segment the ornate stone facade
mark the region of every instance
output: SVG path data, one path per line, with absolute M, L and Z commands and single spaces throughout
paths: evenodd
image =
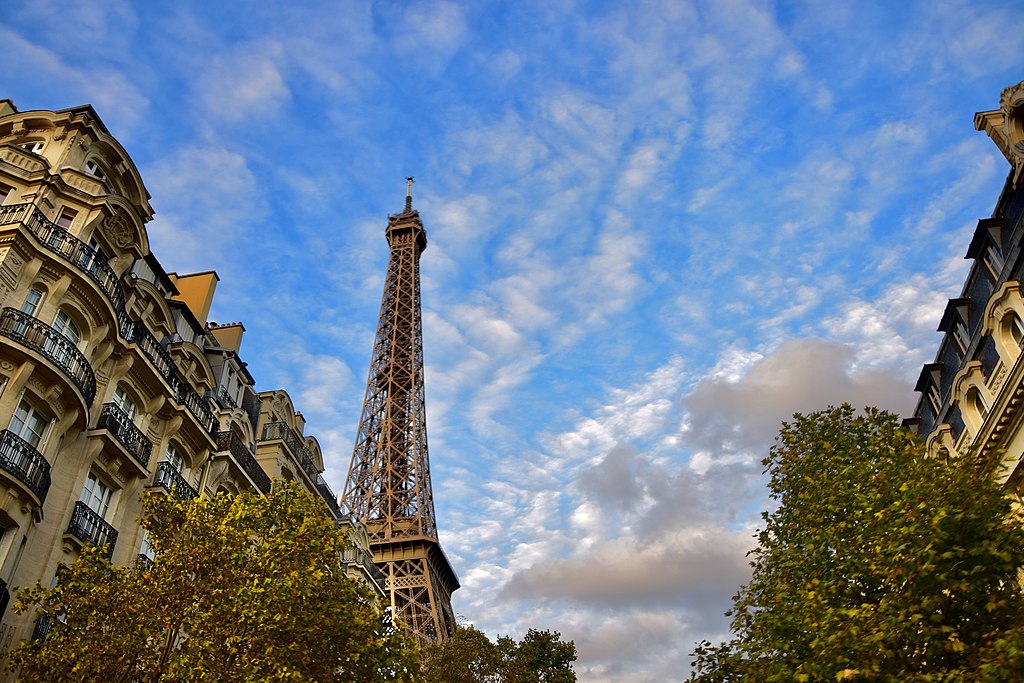
M 925 436 L 931 452 L 941 456 L 971 453 L 986 460 L 994 475 L 1019 494 L 1024 484 L 1024 354 L 1024 298 L 1021 281 L 1024 276 L 1024 82 L 1004 89 L 998 109 L 975 115 L 975 128 L 988 134 L 1010 164 L 1009 174 L 991 216 L 980 219 L 965 257 L 974 260 L 960 296 L 950 300 L 938 329 L 946 333 L 933 362 L 924 366 L 916 387 L 921 394 L 914 416 L 905 422 Z
M 349 526 L 323 476 L 323 459 L 316 438 L 303 434 L 304 422 L 285 391 L 254 392 L 254 381 L 239 356 L 242 324 L 219 325 L 206 321 L 218 276 L 212 272 L 184 276 L 165 272 L 150 249 L 145 226 L 153 215 L 148 192 L 133 162 L 89 105 L 57 111 L 19 111 L 9 100 L 0 100 L 0 646 L 0 651 L 33 634 L 32 615 L 14 615 L 8 608 L 11 587 L 53 582 L 58 563 L 71 563 L 84 543 L 108 544 L 114 564 L 132 564 L 149 553 L 140 524 L 140 496 L 147 493 L 192 497 L 220 492 L 270 491 L 274 478 L 294 479 L 325 501 L 324 513 Z M 350 568 L 383 595 L 383 580 L 367 561 L 368 539 L 358 528 Z

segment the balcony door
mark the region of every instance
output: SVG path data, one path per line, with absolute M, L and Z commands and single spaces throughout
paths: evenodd
M 86 480 L 80 500 L 84 503 L 101 518 L 105 520 L 110 505 L 112 494 L 112 490 L 91 471 L 90 471 Z
M 137 415 L 137 409 L 132 399 L 122 387 L 118 386 L 115 391 L 113 398 L 114 405 L 127 417 L 128 421 L 134 423 Z
M 67 313 L 63 310 L 58 310 L 52 325 L 53 329 L 65 339 L 67 343 L 63 343 L 58 339 L 48 338 L 44 344 L 45 351 L 53 356 L 58 364 L 66 368 L 70 366 L 73 355 L 72 346 L 76 351 L 81 340 L 81 333 L 79 328 Z
M 37 451 L 41 451 L 50 421 L 39 413 L 35 408 L 23 400 L 16 409 L 9 427 L 10 431 L 25 441 Z

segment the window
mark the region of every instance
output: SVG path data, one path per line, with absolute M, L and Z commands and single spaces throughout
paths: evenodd
M 972 387 L 968 392 L 968 400 L 973 409 L 976 411 L 980 419 L 984 420 L 988 413 L 989 407 L 986 402 L 985 398 L 977 387 Z
M 971 340 L 969 332 L 966 325 L 963 320 L 958 318 L 956 321 L 954 328 L 954 335 L 963 352 L 969 348 Z
M 61 209 L 55 222 L 56 225 L 66 230 L 70 228 L 78 212 L 65 206 L 61 208 Z
M 113 398 L 113 403 L 127 416 L 129 420 L 134 421 L 137 414 L 137 410 L 133 400 L 121 386 L 117 386 Z
M 81 340 L 81 333 L 78 327 L 68 314 L 63 310 L 59 310 L 54 320 L 52 327 L 60 334 L 77 347 Z
M 941 404 L 941 399 L 939 389 L 936 384 L 933 383 L 929 385 L 928 392 L 928 397 L 934 413 L 937 418 Z
M 98 243 L 95 238 L 91 238 L 79 261 L 81 266 L 87 271 L 95 273 L 99 261 L 105 260 L 105 257 Z
M 50 335 L 45 338 L 43 347 L 45 352 L 59 365 L 66 366 L 70 364 L 74 356 L 73 349 L 77 349 L 81 339 L 81 332 L 77 325 L 64 310 L 59 310 L 51 327 L 67 341 L 64 343 Z
M 164 460 L 169 463 L 177 472 L 181 473 L 183 469 L 183 459 L 177 450 L 173 445 L 168 445 Z
M 26 150 L 36 154 L 41 154 L 41 153 L 45 147 L 45 141 L 30 141 L 28 142 L 22 143 L 21 147 Z
M 1015 344 L 1019 347 L 1024 347 L 1024 324 L 1021 319 L 1016 313 L 1010 312 L 1007 317 L 1009 318 L 1008 331 Z
M 89 159 L 85 164 L 84 168 L 86 172 L 100 179 L 105 178 L 105 174 L 95 161 Z
M 37 288 L 33 288 L 29 292 L 21 309 L 23 313 L 34 317 L 38 309 L 43 297 L 43 292 Z
M 94 472 L 90 471 L 87 478 L 82 492 L 81 499 L 87 506 L 105 520 L 112 496 L 112 490 L 102 481 L 98 478 Z
M 155 550 L 150 541 L 149 531 L 144 528 L 142 541 L 139 555 L 151 564 L 155 559 Z
M 5 204 L 14 192 L 14 188 L 10 186 L 0 183 L 0 205 Z
M 1004 261 L 996 245 L 990 243 L 985 252 L 984 258 L 985 262 L 994 276 L 997 280 L 1004 266 Z
M 38 451 L 42 450 L 45 445 L 50 420 L 42 415 L 26 401 L 22 400 L 16 409 L 8 430 L 21 438 Z

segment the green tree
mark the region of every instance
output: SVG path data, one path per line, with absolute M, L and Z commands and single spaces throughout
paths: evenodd
M 898 416 L 871 408 L 859 415 L 846 405 L 793 419 L 784 425 L 765 463 L 777 509 L 763 515 L 765 525 L 753 554 L 751 582 L 739 590 L 731 610 L 733 639 L 716 647 L 706 641 L 696 647 L 693 680 L 706 682 L 751 681 L 1018 681 L 1024 668 L 1024 600 L 1017 572 L 1024 562 L 1024 525 L 1008 499 L 979 460 L 968 455 L 945 462 L 928 457 L 918 438 L 900 427 Z
M 521 642 L 517 642 L 510 637 L 500 637 L 496 643 L 472 626 L 460 626 L 451 640 L 444 644 L 427 646 L 423 652 L 423 683 L 572 683 L 577 680 L 571 664 L 577 659 L 575 646 L 572 641 L 562 642 L 559 632 L 529 630 Z
M 346 577 L 339 557 L 348 544 L 347 534 L 332 522 L 320 502 L 290 483 L 276 482 L 271 496 L 225 494 L 186 502 L 172 496 L 146 495 L 143 523 L 156 556 L 151 568 L 110 566 L 100 549 L 87 546 L 73 565 L 62 568 L 55 588 L 38 586 L 22 593 L 15 607 L 18 612 L 34 608 L 52 627 L 46 638 L 27 643 L 9 653 L 8 666 L 20 669 L 22 681 L 153 681 L 357 681 L 410 680 L 418 665 L 403 647 L 399 636 L 382 626 L 381 614 L 365 584 Z

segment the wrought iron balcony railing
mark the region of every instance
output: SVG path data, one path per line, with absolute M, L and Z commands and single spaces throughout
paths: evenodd
M 73 513 L 67 532 L 82 541 L 105 549 L 107 557 L 111 556 L 119 533 L 97 513 L 82 501 L 77 501 Z
M 323 477 L 324 476 L 317 474 L 315 485 L 318 492 L 327 504 L 336 520 L 341 520 L 344 516 L 338 504 L 337 498 Z
M 0 315 L 0 334 L 24 345 L 40 353 L 60 369 L 80 391 L 87 405 L 91 406 L 96 392 L 96 380 L 92 369 L 87 359 L 70 340 L 45 323 L 15 308 L 5 307 Z
M 45 500 L 51 481 L 51 466 L 39 452 L 26 441 L 9 430 L 3 430 L 0 434 L 0 468 L 12 474 L 21 481 L 34 493 L 41 503 Z
M 139 568 L 147 570 L 152 568 L 154 563 L 154 559 L 145 554 L 139 553 L 136 559 L 136 564 Z
M 341 559 L 344 564 L 354 564 L 362 568 L 377 584 L 383 592 L 386 588 L 386 579 L 384 575 L 381 571 L 374 563 L 371 555 L 361 548 L 351 547 L 343 550 Z
M 177 468 L 170 462 L 165 460 L 157 463 L 157 467 L 153 482 L 153 486 L 158 486 L 163 488 L 169 493 L 173 493 L 182 499 L 189 500 L 196 498 L 198 494 L 194 487 L 191 486 Z
M 100 253 L 45 217 L 31 202 L 14 205 L 0 206 L 0 225 L 21 223 L 34 235 L 45 248 L 63 257 L 97 284 L 106 295 L 114 309 L 121 336 L 130 343 L 135 343 L 175 392 L 175 400 L 189 410 L 211 434 L 217 426 L 210 405 L 188 383 L 177 379 L 177 368 L 168 352 L 141 322 L 129 319 L 126 310 L 126 299 L 120 279 Z M 95 381 L 90 368 L 86 368 L 92 388 L 87 401 L 90 406 L 95 394 Z M 63 354 L 60 343 L 55 343 L 56 352 Z M 0 328 L 0 334 L 10 335 Z M 84 395 L 87 390 L 80 385 Z
M 144 324 L 138 321 L 126 319 L 121 322 L 120 329 L 121 336 L 130 343 L 135 343 L 142 352 L 152 363 L 158 373 L 170 386 L 174 386 L 176 374 L 176 367 L 171 356 Z
M 281 421 L 264 424 L 261 441 L 282 440 L 311 482 L 316 482 L 318 474 L 317 469 L 307 449 L 286 423 Z
M 229 452 L 239 466 L 249 477 L 261 492 L 268 495 L 271 490 L 271 480 L 252 454 L 234 432 L 229 430 L 217 432 L 215 436 L 218 452 Z
M 178 370 L 170 354 L 142 322 L 126 319 L 120 325 L 121 336 L 127 341 L 135 343 L 142 352 L 152 363 L 155 369 L 174 391 L 174 398 L 179 405 L 183 405 L 190 411 L 209 433 L 213 433 L 217 426 L 216 419 L 208 401 L 204 398 L 187 382 L 178 378 Z
M 114 437 L 144 469 L 148 467 L 153 445 L 145 435 L 134 423 L 129 415 L 116 405 L 112 403 L 105 403 L 102 407 L 97 426 L 108 430 Z
M 234 409 L 238 408 L 238 405 L 234 398 L 229 394 L 226 387 L 221 387 L 217 393 L 217 397 L 222 406 L 228 409 Z
M 179 381 L 176 387 L 176 401 L 187 408 L 209 434 L 214 434 L 218 425 L 217 420 L 207 400 L 203 397 L 187 382 Z
M 48 637 L 53 625 L 54 619 L 47 615 L 43 615 L 36 622 L 33 630 L 32 639 L 33 641 L 44 640 Z
M 0 224 L 21 223 L 34 235 L 45 248 L 63 257 L 97 284 L 110 300 L 117 318 L 121 318 L 125 310 L 125 296 L 119 279 L 105 259 L 97 251 L 45 217 L 41 211 L 30 203 L 0 207 Z
M 242 409 L 247 414 L 250 423 L 254 432 L 257 430 L 262 403 L 259 395 L 247 386 L 243 389 L 242 398 Z

